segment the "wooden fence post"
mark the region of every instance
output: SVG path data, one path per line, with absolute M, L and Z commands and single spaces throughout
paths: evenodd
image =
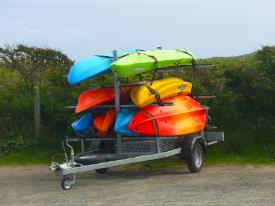
M 35 137 L 38 144 L 38 140 L 40 135 L 40 125 L 41 121 L 40 106 L 40 93 L 39 88 L 40 87 L 36 86 L 34 88 L 34 119 L 35 133 Z

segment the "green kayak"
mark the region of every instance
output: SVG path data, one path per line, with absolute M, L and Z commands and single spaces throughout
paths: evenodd
M 151 70 L 174 66 L 188 65 L 192 65 L 194 61 L 194 57 L 190 52 L 183 50 L 152 50 L 148 51 L 144 51 L 131 54 L 127 55 L 124 57 L 120 58 L 111 64 L 111 70 L 117 74 L 122 77 L 126 77 L 151 71 Z

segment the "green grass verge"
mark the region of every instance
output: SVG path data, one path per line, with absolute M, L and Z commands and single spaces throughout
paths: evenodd
M 5 155 L 0 156 L 0 166 L 9 165 L 25 165 L 44 164 L 49 164 L 51 160 L 51 158 L 54 153 L 47 151 L 32 152 L 30 151 L 25 151 L 23 152 L 17 152 Z
M 229 154 L 225 155 L 226 154 L 220 155 L 219 156 L 209 153 L 205 156 L 205 166 L 220 165 L 271 165 L 275 165 L 275 160 L 271 158 L 263 156 L 260 156 L 256 158 L 248 156 L 242 156 Z M 185 162 L 179 159 L 165 159 L 161 160 L 157 160 L 145 162 L 134 164 L 127 166 L 127 168 L 148 169 L 157 169 L 174 168 L 181 167 L 186 164 L 185 163 Z
M 273 164 L 275 163 L 275 159 L 274 146 L 273 148 L 269 147 L 268 149 L 255 146 L 248 145 L 243 149 L 235 152 L 235 153 L 230 150 L 230 149 L 223 147 L 223 145 L 210 147 L 207 155 L 206 156 L 206 163 L 211 164 L 237 164 L 241 165 L 248 164 Z
M 251 149 L 250 151 L 243 154 L 236 154 L 226 153 L 219 148 L 210 148 L 209 152 L 206 154 L 205 159 L 206 165 L 232 164 L 240 165 L 253 164 L 275 164 L 275 156 L 267 153 L 255 153 L 255 151 Z M 55 151 L 49 151 L 43 150 L 41 151 L 32 152 L 30 151 L 18 152 L 6 155 L 0 156 L 0 166 L 11 165 L 27 165 L 42 164 L 49 165 L 53 154 L 58 153 Z M 159 160 L 144 162 L 142 163 L 132 164 L 126 167 L 132 168 L 151 169 L 167 168 L 174 167 L 180 167 L 184 164 L 182 160 L 176 159 L 162 159 L 164 160 Z M 64 157 L 59 157 L 58 161 L 62 162 Z
M 253 164 L 275 164 L 275 159 L 271 157 L 262 155 L 256 156 L 242 155 L 228 154 L 224 154 L 218 155 L 210 154 L 206 156 L 206 163 L 211 165 L 220 164 L 236 164 L 240 165 Z

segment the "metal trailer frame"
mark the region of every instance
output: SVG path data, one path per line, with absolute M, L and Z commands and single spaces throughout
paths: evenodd
M 71 188 L 74 183 L 75 185 L 75 174 L 90 171 L 97 170 L 134 163 L 165 158 L 183 153 L 184 148 L 178 145 L 177 147 L 167 151 L 161 151 L 160 146 L 160 141 L 165 140 L 176 140 L 184 137 L 122 137 L 119 133 L 115 138 L 111 137 L 92 138 L 66 138 L 64 148 L 65 161 L 62 165 L 54 161 L 55 156 L 53 157 L 49 170 L 55 172 L 59 176 L 63 177 L 61 184 L 62 188 L 66 190 Z M 115 160 L 86 165 L 79 164 L 74 161 L 75 157 L 74 151 L 73 147 L 68 142 L 80 141 L 81 145 L 81 151 L 84 152 L 84 146 L 86 141 L 93 141 L 96 140 L 111 140 L 116 141 L 117 149 L 115 154 L 122 157 Z M 133 156 L 122 151 L 122 140 L 127 140 L 132 141 L 136 140 L 141 141 L 155 141 L 155 152 L 150 154 L 142 153 L 143 152 L 138 153 Z M 213 144 L 224 141 L 224 132 L 209 132 L 201 131 L 192 138 L 190 144 L 191 148 L 197 140 L 201 140 L 206 147 Z M 120 85 L 120 80 L 118 75 L 114 72 L 114 83 L 115 105 L 101 105 L 96 108 L 106 108 L 115 107 L 116 112 L 118 113 L 121 107 L 135 107 L 135 105 L 120 105 L 120 93 L 119 89 Z M 70 150 L 70 158 L 68 158 L 65 150 L 66 145 Z M 116 49 L 113 52 L 114 59 L 118 58 Z M 159 72 L 165 72 L 163 69 Z

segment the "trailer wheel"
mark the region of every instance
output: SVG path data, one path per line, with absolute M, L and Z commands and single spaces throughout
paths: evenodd
M 61 186 L 63 190 L 70 190 L 72 187 L 72 179 L 67 177 L 65 178 L 63 178 L 61 182 Z
M 199 143 L 195 143 L 193 147 L 194 148 L 190 150 L 191 154 L 190 153 L 186 159 L 186 161 L 189 171 L 192 173 L 198 173 L 202 169 L 204 162 L 204 153 L 200 144 Z
M 97 174 L 103 174 L 107 173 L 108 169 L 109 168 L 100 168 L 102 169 L 97 169 L 95 170 Z

